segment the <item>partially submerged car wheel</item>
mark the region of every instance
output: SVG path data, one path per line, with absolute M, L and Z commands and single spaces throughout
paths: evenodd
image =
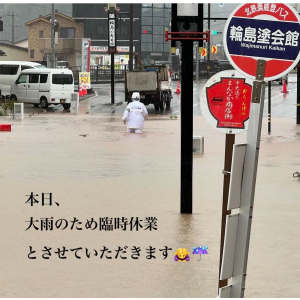
M 17 99 L 16 95 L 12 94 L 10 97 L 10 100 L 13 101 L 17 101 Z
M 66 110 L 70 108 L 71 104 L 63 104 L 63 108 Z
M 41 108 L 46 109 L 48 106 L 49 105 L 47 99 L 46 98 L 42 98 L 40 101 L 40 104 Z

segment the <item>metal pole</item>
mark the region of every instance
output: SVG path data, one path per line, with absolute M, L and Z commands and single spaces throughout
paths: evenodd
M 210 38 L 207 43 L 207 54 L 208 66 L 210 66 Z M 208 3 L 208 30 L 210 33 L 210 3 Z
M 13 13 L 12 16 L 12 45 L 14 42 L 14 26 L 15 28 L 14 21 L 15 13 Z
M 193 41 L 182 41 L 182 75 L 181 84 L 182 82 L 181 91 L 181 213 L 192 213 L 192 182 L 193 160 L 193 70 Z
M 268 134 L 272 133 L 271 132 L 271 81 L 269 81 L 268 84 Z
M 130 32 L 130 35 L 129 40 L 130 38 L 129 47 L 129 71 L 132 71 L 133 69 L 133 4 L 130 4 L 129 7 L 129 12 L 130 24 L 129 28 Z
M 300 69 L 298 66 L 297 71 L 297 96 L 296 117 L 296 124 L 300 124 Z
M 114 104 L 115 96 L 115 90 L 114 81 L 115 78 L 114 74 L 115 76 L 114 61 L 114 52 L 111 52 L 111 104 Z
M 198 83 L 199 79 L 199 44 L 200 43 L 196 42 L 196 80 Z
M 232 281 L 231 298 L 243 298 L 244 294 L 247 268 L 249 247 L 253 210 L 258 161 L 262 123 L 265 92 L 265 83 L 262 81 L 254 81 L 253 84 L 252 97 L 247 138 L 247 144 L 244 163 L 244 167 L 242 177 L 242 183 L 240 209 L 238 224 L 237 235 L 234 259 Z M 257 78 L 263 81 L 264 75 L 265 61 L 258 60 L 257 69 L 261 64 L 261 73 L 257 72 Z
M 9 12 L 8 11 L 7 16 L 11 16 L 12 18 L 12 37 L 11 42 L 13 45 L 14 41 L 14 27 L 15 29 L 14 18 L 15 16 L 19 16 L 15 13 L 13 12 Z
M 51 68 L 55 68 L 55 58 L 54 41 L 54 31 L 55 17 L 54 4 L 52 4 L 51 21 Z
M 224 243 L 226 223 L 226 216 L 231 214 L 231 211 L 227 209 L 229 191 L 230 181 L 230 174 L 226 173 L 224 173 L 223 188 L 223 199 L 222 208 L 221 231 L 220 252 L 219 275 L 219 279 L 220 277 L 222 262 Z M 231 172 L 231 167 L 233 150 L 233 146 L 235 142 L 235 135 L 233 134 L 226 134 L 225 149 L 224 171 Z M 219 288 L 225 287 L 228 283 L 228 279 L 222 279 L 224 280 L 219 280 Z

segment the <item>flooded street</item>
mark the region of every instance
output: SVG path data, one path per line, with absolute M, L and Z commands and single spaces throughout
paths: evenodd
M 151 114 L 146 122 L 143 134 L 128 134 L 121 120 L 124 104 L 120 108 L 119 113 L 86 114 L 91 103 L 82 101 L 79 116 L 63 113 L 42 113 L 31 115 L 27 112 L 23 120 L 15 120 L 10 117 L 0 117 L 0 124 L 12 124 L 12 132 L 0 132 L 1 227 L 0 232 L 1 245 L 0 297 L 78 297 L 82 298 L 93 297 L 217 297 L 223 178 L 225 135 L 215 130 L 200 116 L 194 116 L 194 135 L 203 135 L 205 140 L 204 155 L 194 154 L 193 171 L 193 215 L 180 215 L 180 115 L 176 120 L 168 115 Z M 293 178 L 293 173 L 300 170 L 300 128 L 292 118 L 272 118 L 272 135 L 267 135 L 267 118 L 264 118 L 262 131 L 248 265 L 245 297 L 300 297 L 299 276 L 300 221 L 299 216 L 300 206 L 299 197 L 300 180 Z M 175 251 L 180 247 L 187 248 L 191 260 L 183 263 L 174 261 Z M 192 247 L 208 246 L 208 255 L 192 255 Z M 146 229 L 148 217 L 157 219 L 157 229 Z M 127 217 L 127 227 L 116 228 L 116 221 Z M 246 133 L 236 135 L 236 143 L 246 143 Z M 32 192 L 40 203 L 25 204 Z M 42 205 L 42 192 L 47 200 L 52 194 L 52 205 Z M 111 220 L 113 230 L 105 230 L 104 219 Z M 45 219 L 48 226 L 53 222 L 53 230 L 46 230 Z M 31 219 L 38 230 L 32 226 L 27 230 Z M 142 227 L 134 223 L 138 218 Z M 139 256 L 135 253 L 140 248 Z

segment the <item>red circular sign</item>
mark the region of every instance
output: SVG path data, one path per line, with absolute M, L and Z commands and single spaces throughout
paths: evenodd
M 265 81 L 273 80 L 283 76 L 293 69 L 298 63 L 300 59 L 300 18 L 296 10 L 291 6 L 287 4 L 277 3 L 247 3 L 237 7 L 229 17 L 225 25 L 223 39 L 225 52 L 232 66 L 247 77 L 255 80 L 257 60 L 262 59 L 266 60 Z
M 213 127 L 222 132 L 235 134 L 247 130 L 248 122 L 250 111 L 252 89 L 252 81 L 243 77 L 240 73 L 235 70 L 228 70 L 217 73 L 206 82 L 201 94 L 200 104 L 202 113 L 205 118 Z

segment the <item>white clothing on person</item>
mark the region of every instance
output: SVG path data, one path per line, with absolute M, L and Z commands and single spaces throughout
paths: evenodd
M 144 119 L 147 118 L 148 112 L 144 104 L 139 102 L 139 93 L 135 93 L 133 93 L 133 97 L 137 94 L 137 98 L 132 98 L 133 102 L 129 103 L 126 108 L 123 114 L 122 120 L 127 122 L 127 131 L 129 132 L 142 133 L 142 130 L 144 126 Z

